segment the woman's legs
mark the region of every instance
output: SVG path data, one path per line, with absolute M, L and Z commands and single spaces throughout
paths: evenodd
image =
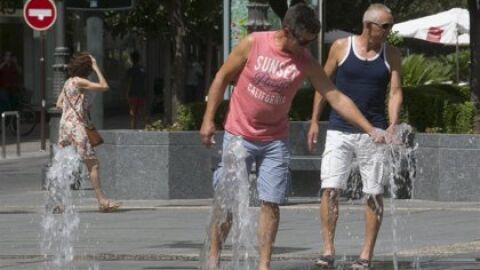
M 113 210 L 117 208 L 121 205 L 119 202 L 117 202 L 107 199 L 101 189 L 101 186 L 99 176 L 99 163 L 97 159 L 86 159 L 85 162 L 89 172 L 89 176 L 91 184 L 94 189 L 97 200 L 100 210 L 105 211 Z

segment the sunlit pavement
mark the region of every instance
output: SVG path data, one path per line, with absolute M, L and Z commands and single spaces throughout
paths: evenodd
M 198 269 L 199 252 L 204 242 L 210 200 L 167 200 L 125 201 L 121 211 L 106 214 L 98 213 L 91 189 L 75 191 L 75 202 L 80 212 L 80 226 L 78 238 L 74 245 L 77 269 Z M 377 242 L 375 256 L 375 269 L 392 269 L 392 252 L 397 251 L 401 269 L 412 269 L 411 261 L 418 261 L 422 269 L 480 269 L 479 259 L 480 255 L 480 203 L 464 202 L 440 202 L 409 200 L 393 200 L 396 211 L 392 216 L 390 200 L 386 200 L 384 222 Z M 31 151 L 18 158 L 0 160 L 0 269 L 41 269 L 44 259 L 40 251 L 40 240 L 42 233 L 40 222 L 46 195 L 41 190 L 41 172 L 48 159 L 48 152 L 37 153 L 38 140 L 32 139 Z M 321 250 L 318 198 L 292 198 L 290 204 L 282 207 L 280 226 L 275 246 L 272 269 L 317 269 L 312 262 Z M 347 202 L 341 204 L 340 217 L 336 235 L 337 268 L 346 270 L 360 250 L 363 237 L 363 206 L 361 201 Z M 230 256 L 230 243 L 227 242 L 224 259 L 228 261 Z M 393 216 L 396 222 L 395 231 L 398 239 L 393 239 Z

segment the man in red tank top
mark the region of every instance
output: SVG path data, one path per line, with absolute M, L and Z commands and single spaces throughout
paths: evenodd
M 307 45 L 316 39 L 320 29 L 320 24 L 314 10 L 302 2 L 289 8 L 282 22 L 282 30 L 251 34 L 242 40 L 233 50 L 224 64 L 217 73 L 209 89 L 208 101 L 200 132 L 201 141 L 208 147 L 214 143 L 213 138 L 215 131 L 214 117 L 219 106 L 223 99 L 225 90 L 229 83 L 235 81 L 235 86 L 230 103 L 230 108 L 225 125 L 224 149 L 230 139 L 235 136 L 241 140 L 247 152 L 246 167 L 251 167 L 253 160 L 257 163 L 257 190 L 261 204 L 258 226 L 259 270 L 270 269 L 271 254 L 279 223 L 279 205 L 285 201 L 288 190 L 288 165 L 289 161 L 288 142 L 288 113 L 293 97 L 305 77 L 311 81 L 315 89 L 330 102 L 331 106 L 349 121 L 373 136 L 374 140 L 380 141 L 384 139 L 363 116 L 350 99 L 337 90 L 325 74 L 322 67 L 308 52 Z M 226 214 L 224 220 L 213 220 L 209 229 L 210 236 L 205 269 L 218 269 L 221 247 L 227 236 L 232 223 L 231 215 Z M 214 188 L 222 181 L 223 161 L 214 173 Z M 213 208 L 220 208 L 215 203 Z

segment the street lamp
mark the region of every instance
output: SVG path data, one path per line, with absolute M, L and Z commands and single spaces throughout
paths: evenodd
M 69 57 L 70 53 L 69 49 L 65 46 L 65 5 L 64 0 L 56 0 L 57 16 L 55 38 L 55 43 L 53 71 L 53 76 L 52 97 L 58 97 L 63 88 L 64 83 L 67 76 L 66 66 L 67 68 L 67 58 Z M 58 128 L 61 112 L 55 105 L 55 99 L 49 104 L 50 108 L 48 111 L 50 127 L 49 129 L 50 139 L 50 144 L 52 145 L 58 141 Z
M 257 31 L 265 31 L 270 29 L 271 25 L 268 20 L 267 12 L 269 7 L 269 5 L 266 0 L 249 0 L 249 3 L 247 4 L 248 12 L 248 16 L 247 29 L 249 33 Z

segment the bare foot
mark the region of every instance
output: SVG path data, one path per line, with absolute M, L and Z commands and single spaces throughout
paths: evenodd
M 108 199 L 106 199 L 99 202 L 99 211 L 102 212 L 106 213 L 107 212 L 111 212 L 119 208 L 122 204 L 121 202 L 116 201 Z

